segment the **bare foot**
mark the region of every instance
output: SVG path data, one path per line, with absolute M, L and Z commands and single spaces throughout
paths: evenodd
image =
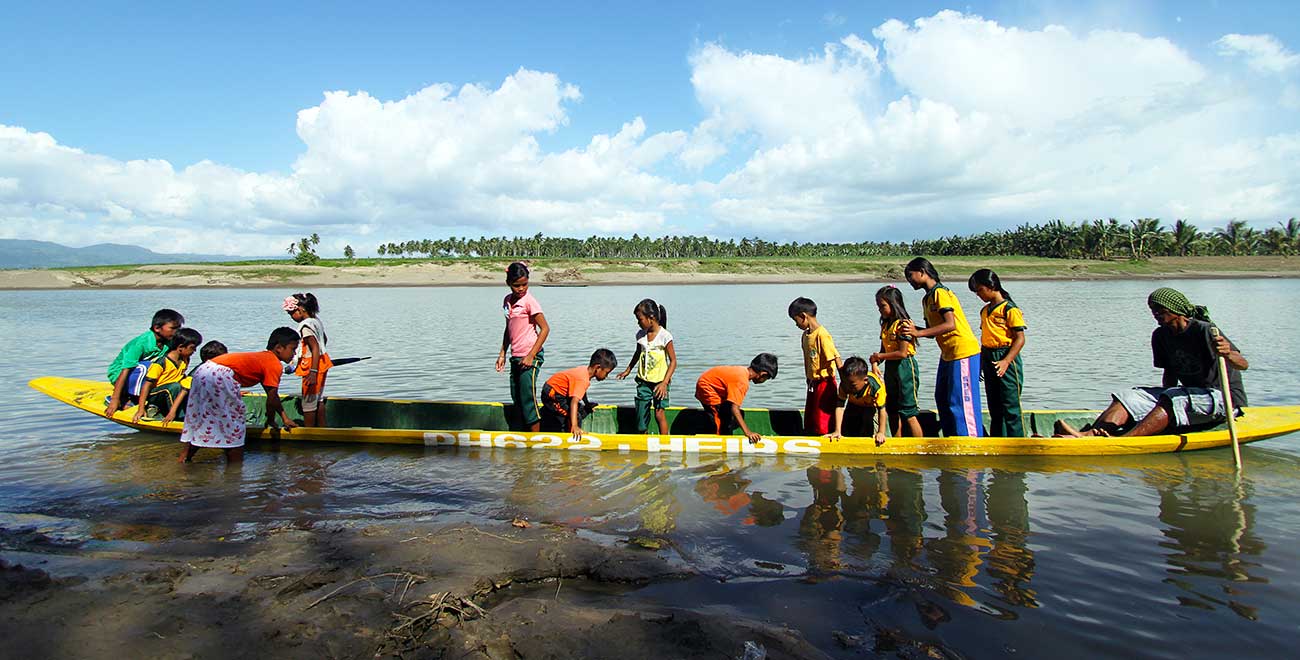
M 1064 438 L 1083 437 L 1084 434 L 1080 432 L 1063 420 L 1057 420 L 1054 424 L 1053 433 L 1053 437 Z

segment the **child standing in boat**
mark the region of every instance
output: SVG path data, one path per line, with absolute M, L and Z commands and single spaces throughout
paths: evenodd
M 989 431 L 993 437 L 1024 437 L 1020 400 L 1023 384 L 1023 369 L 1020 354 L 1026 342 L 1025 332 L 1026 326 L 1022 312 L 1002 286 L 999 277 L 991 269 L 979 269 L 969 278 L 968 286 L 986 305 L 980 310 L 981 328 L 981 365 L 990 420 Z
M 303 414 L 303 426 L 310 427 L 323 426 L 326 418 L 323 394 L 327 373 L 332 366 L 327 350 L 328 342 L 323 323 L 319 317 L 319 304 L 313 293 L 296 293 L 285 298 L 281 306 L 298 325 L 301 342 L 299 356 L 293 373 L 302 378 L 301 410 Z
M 916 338 L 903 328 L 910 319 L 900 289 L 889 284 L 875 292 L 875 303 L 880 315 L 881 338 L 880 351 L 869 356 L 872 364 L 884 363 L 884 381 L 887 393 L 886 402 L 891 432 L 896 437 L 905 435 L 919 438 L 923 433 L 918 419 L 919 369 L 915 358 L 916 350 Z
M 981 405 L 978 383 L 980 368 L 980 345 L 966 319 L 956 294 L 942 284 L 935 268 L 926 258 L 918 257 L 909 262 L 904 270 L 905 277 L 914 289 L 924 289 L 926 293 L 922 301 L 923 311 L 927 327 L 918 329 L 910 319 L 904 323 L 903 332 L 918 338 L 935 338 L 941 350 L 941 357 L 936 378 L 935 395 L 942 430 L 945 436 L 980 436 L 982 432 Z
M 788 306 L 788 315 L 801 331 L 801 352 L 805 368 L 807 387 L 804 415 L 805 433 L 812 435 L 824 435 L 830 432 L 830 424 L 838 409 L 836 396 L 837 386 L 834 373 L 843 364 L 829 331 L 817 320 L 817 305 L 810 299 L 801 297 L 796 299 Z
M 180 461 L 190 462 L 199 447 L 223 448 L 229 463 L 242 460 L 246 429 L 245 408 L 240 388 L 261 384 L 266 392 L 266 419 L 269 427 L 278 415 L 287 431 L 297 426 L 282 408 L 278 388 L 283 372 L 282 363 L 289 363 L 298 349 L 299 335 L 293 328 L 279 327 L 270 334 L 265 351 L 222 354 L 206 361 L 194 371 L 186 422 L 180 439 L 183 444 Z
M 761 439 L 761 435 L 750 430 L 744 420 L 742 406 L 751 382 L 762 383 L 776 377 L 778 368 L 777 356 L 769 353 L 761 353 L 752 360 L 749 366 L 719 366 L 706 370 L 697 380 L 695 398 L 701 403 L 710 422 L 709 431 L 720 434 L 729 434 L 737 427 L 753 444 Z
M 191 356 L 197 351 L 202 340 L 201 333 L 191 328 L 180 328 L 172 338 L 169 351 L 151 362 L 145 373 L 139 396 L 139 404 L 131 422 L 138 423 L 150 407 L 149 415 L 153 416 L 160 411 L 166 411 L 161 423 L 166 424 L 183 417 L 184 402 L 191 385 L 191 378 L 186 374 Z
M 634 309 L 634 316 L 640 329 L 636 336 L 636 348 L 630 363 L 616 378 L 621 381 L 629 375 L 634 365 L 637 369 L 635 407 L 638 433 L 647 433 L 652 411 L 660 434 L 669 433 L 665 410 L 669 403 L 669 385 L 677 365 L 673 335 L 666 329 L 667 319 L 666 309 L 651 299 L 642 299 Z
M 574 440 L 580 439 L 583 433 L 581 423 L 594 407 L 586 397 L 592 380 L 603 381 L 617 365 L 617 359 L 612 351 L 602 348 L 593 352 L 587 366 L 574 368 L 558 372 L 547 380 L 542 391 L 541 426 L 543 431 L 558 432 L 571 432 Z
M 503 371 L 509 357 L 511 399 L 520 412 L 525 430 L 537 432 L 540 426 L 537 398 L 537 379 L 544 360 L 543 345 L 549 334 L 549 328 L 539 303 L 529 292 L 529 268 L 521 262 L 515 262 L 508 267 L 506 281 L 511 290 L 502 303 L 506 322 L 501 347 L 496 363 L 497 372 Z

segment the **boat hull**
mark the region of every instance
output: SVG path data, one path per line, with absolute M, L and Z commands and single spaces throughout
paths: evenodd
M 585 424 L 587 432 L 577 440 L 566 434 L 520 432 L 511 430 L 516 413 L 508 405 L 490 402 L 448 402 L 330 397 L 328 409 L 330 427 L 283 430 L 265 425 L 265 397 L 259 394 L 244 395 L 249 412 L 248 439 L 486 448 L 734 455 L 968 455 L 1063 456 L 1147 454 L 1211 449 L 1231 444 L 1227 428 L 1136 438 L 1089 438 L 1085 439 L 964 437 L 891 438 L 878 448 L 870 438 L 848 437 L 837 440 L 800 435 L 800 411 L 746 409 L 746 424 L 765 437 L 755 444 L 742 437 L 692 433 L 702 422 L 700 410 L 677 408 L 668 410 L 670 434 L 628 434 L 633 412 L 627 407 L 599 406 Z M 43 376 L 28 383 L 32 388 L 79 409 L 104 417 L 104 402 L 112 388 L 105 382 Z M 1249 407 L 1237 425 L 1241 442 L 1251 442 L 1300 431 L 1300 406 Z M 1092 420 L 1098 412 L 1085 410 L 1025 411 L 1026 427 L 1048 436 L 1055 420 L 1079 425 Z M 180 434 L 182 423 L 163 424 L 148 417 L 133 423 L 134 407 L 117 412 L 110 420 L 137 430 Z M 297 397 L 282 399 L 291 416 L 297 416 Z M 933 414 L 926 414 L 924 426 L 933 433 Z

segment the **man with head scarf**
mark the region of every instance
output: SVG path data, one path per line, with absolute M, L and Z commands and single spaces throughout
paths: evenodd
M 1240 373 L 1250 367 L 1236 346 L 1223 335 L 1214 336 L 1208 312 L 1205 307 L 1192 304 L 1183 293 L 1165 286 L 1152 292 L 1148 298 L 1148 305 L 1158 325 L 1151 338 L 1154 367 L 1163 370 L 1162 386 L 1158 387 L 1140 387 L 1113 394 L 1113 401 L 1094 423 L 1079 432 L 1063 422 L 1056 422 L 1055 436 L 1066 437 L 1127 435 L 1132 436 L 1155 435 L 1170 430 L 1204 428 L 1224 422 L 1228 416 L 1216 359 L 1222 355 L 1228 366 L 1228 385 L 1235 410 L 1231 414 L 1238 414 L 1247 401 Z

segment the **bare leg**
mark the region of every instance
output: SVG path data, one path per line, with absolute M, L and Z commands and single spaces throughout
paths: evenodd
M 1054 426 L 1054 437 L 1086 437 L 1099 435 L 1095 429 L 1100 426 L 1108 426 L 1112 428 L 1119 428 L 1130 422 L 1131 418 L 1127 410 L 1117 401 L 1114 401 L 1102 412 L 1093 424 L 1093 429 L 1086 431 L 1078 431 L 1066 422 L 1058 420 Z M 1163 411 L 1162 407 L 1157 407 L 1157 411 Z M 1125 435 L 1133 435 L 1132 431 Z M 1136 426 L 1133 431 L 1137 430 Z
M 189 443 L 182 443 L 182 447 L 179 458 L 179 463 L 187 463 L 191 462 L 193 457 L 199 448 Z
M 242 462 L 244 450 L 243 447 L 227 448 L 224 451 L 228 463 L 235 463 Z
M 913 437 L 921 437 L 923 433 L 918 417 L 908 417 L 904 422 L 904 426 L 906 427 L 906 435 Z
M 535 433 L 540 431 L 540 420 L 529 425 L 528 424 L 527 431 Z
M 1131 429 L 1123 435 L 1128 436 L 1142 436 L 1157 435 L 1168 429 L 1171 424 L 1171 417 L 1168 410 L 1162 405 L 1159 405 L 1150 412 Z
M 893 437 L 900 437 L 902 433 L 902 419 L 897 411 L 889 411 L 888 414 L 890 432 Z
M 659 434 L 668 434 L 669 432 L 665 411 L 662 409 L 655 409 L 655 416 Z

